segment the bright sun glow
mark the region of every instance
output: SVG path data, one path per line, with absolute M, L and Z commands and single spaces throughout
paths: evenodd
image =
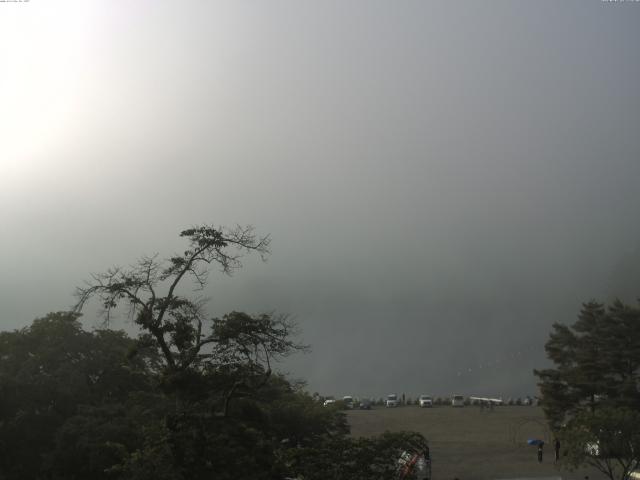
M 91 12 L 86 3 L 30 2 L 28 3 L 3 3 L 0 15 L 0 58 L 3 66 L 0 82 L 0 185 L 5 191 L 24 188 L 34 172 L 44 175 L 53 168 L 50 152 L 58 142 L 63 142 L 71 133 L 72 116 L 80 107 L 82 76 L 79 60 L 86 56 Z

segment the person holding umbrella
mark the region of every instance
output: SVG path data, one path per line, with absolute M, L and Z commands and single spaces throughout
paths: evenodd
M 538 446 L 537 453 L 538 462 L 542 464 L 543 455 L 543 451 L 544 441 L 539 439 L 530 439 L 526 442 L 530 445 L 534 445 Z

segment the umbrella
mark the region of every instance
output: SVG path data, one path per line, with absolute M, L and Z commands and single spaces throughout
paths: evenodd
M 543 445 L 544 443 L 544 441 L 539 439 L 528 439 L 527 442 L 528 445 Z

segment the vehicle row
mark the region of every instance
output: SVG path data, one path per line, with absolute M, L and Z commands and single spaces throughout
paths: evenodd
M 400 396 L 394 392 L 384 397 L 377 400 L 370 398 L 358 398 L 350 395 L 346 395 L 339 400 L 332 396 L 322 397 L 317 397 L 326 407 L 339 402 L 341 407 L 348 409 L 371 409 L 373 405 L 383 406 L 387 408 L 393 408 L 405 405 L 415 405 L 421 408 L 430 408 L 436 406 L 451 406 L 455 408 L 470 406 L 490 407 L 506 405 L 518 405 L 529 406 L 538 404 L 538 399 L 534 397 L 528 397 L 514 399 L 510 398 L 503 400 L 502 397 L 494 397 L 466 396 L 458 394 L 454 394 L 447 398 L 438 397 L 434 397 L 424 394 L 418 396 L 415 400 L 411 398 L 405 398 L 404 394 Z
M 357 408 L 362 409 L 370 409 L 375 402 L 374 400 L 366 398 L 355 399 L 349 395 L 345 395 L 340 401 L 343 407 L 349 409 Z M 404 397 L 402 402 L 396 393 L 387 395 L 383 403 L 385 407 L 390 408 L 397 407 L 405 403 Z M 434 404 L 433 398 L 429 395 L 420 395 L 415 403 L 421 408 L 431 408 Z M 451 401 L 453 406 L 464 405 L 464 397 L 458 395 L 454 395 Z M 326 396 L 323 402 L 324 407 L 336 404 L 338 401 L 334 396 Z
M 368 410 L 372 408 L 373 403 L 370 399 L 366 398 L 355 399 L 351 396 L 346 396 L 342 397 L 341 403 L 344 408 L 351 409 L 355 408 Z M 336 404 L 337 400 L 333 396 L 329 396 L 324 399 L 323 406 L 328 406 Z

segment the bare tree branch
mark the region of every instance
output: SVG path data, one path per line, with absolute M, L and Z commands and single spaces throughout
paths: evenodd
M 241 258 L 248 253 L 257 252 L 264 261 L 269 252 L 270 236 L 257 237 L 252 226 L 229 228 L 204 225 L 184 230 L 179 234 L 188 240 L 188 248 L 180 255 L 175 255 L 163 261 L 159 260 L 158 255 L 144 256 L 135 264 L 126 269 L 114 266 L 103 273 L 93 274 L 85 286 L 76 288 L 77 301 L 74 310 L 79 312 L 91 298 L 96 298 L 102 306 L 106 325 L 108 326 L 114 309 L 121 306 L 128 307 L 128 315 L 145 331 L 149 332 L 155 339 L 170 370 L 187 368 L 199 357 L 200 349 L 208 342 L 203 342 L 203 302 L 180 297 L 176 292 L 188 274 L 199 291 L 206 287 L 211 266 L 217 264 L 222 272 L 228 275 L 241 266 Z M 167 291 L 164 296 L 158 294 L 164 287 Z

